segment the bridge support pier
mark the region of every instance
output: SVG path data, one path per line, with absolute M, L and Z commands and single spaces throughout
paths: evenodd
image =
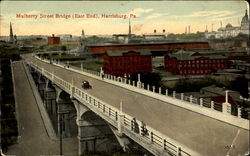
M 63 90 L 58 87 L 54 85 L 55 86 L 56 94 L 56 100 L 57 108 L 56 108 L 58 116 L 57 117 L 57 131 L 58 137 L 61 134 L 63 138 L 72 136 L 71 135 L 70 132 L 70 124 L 69 115 L 71 111 L 66 104 L 66 103 L 70 103 L 68 101 L 64 101 L 64 99 L 61 99 L 60 96 L 63 91 Z
M 116 147 L 117 143 L 113 141 L 115 140 L 112 132 L 110 129 L 109 125 L 102 119 L 94 113 L 82 103 L 74 99 L 72 99 L 73 102 L 77 111 L 77 118 L 76 122 L 78 126 L 78 153 L 79 155 L 92 151 L 106 151 L 111 150 L 114 146 L 115 145 Z
M 44 104 L 48 112 L 49 111 L 50 113 L 54 113 L 56 112 L 55 109 L 52 108 L 55 107 L 56 95 L 55 97 L 56 92 L 54 88 L 49 87 L 49 82 L 51 82 L 47 79 L 46 78 L 45 85 L 46 83 L 45 88 L 43 94 L 44 100 Z M 54 100 L 54 105 L 53 103 Z
M 44 98 L 44 92 L 46 85 L 46 81 L 45 83 L 42 79 L 42 75 L 40 73 L 38 77 L 37 87 L 40 94 L 43 100 Z

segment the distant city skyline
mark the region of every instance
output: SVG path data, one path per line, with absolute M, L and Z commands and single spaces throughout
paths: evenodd
M 130 16 L 128 15 L 133 14 L 131 17 L 132 33 L 135 34 L 153 33 L 155 29 L 160 33 L 164 29 L 169 33 L 185 33 L 185 28 L 190 26 L 190 33 L 196 33 L 197 31 L 204 32 L 207 24 L 208 31 L 212 31 L 212 26 L 214 31 L 221 27 L 221 21 L 223 26 L 230 23 L 234 26 L 238 26 L 245 13 L 245 9 L 249 10 L 248 2 L 242 1 L 167 1 L 85 1 L 17 1 L 3 1 L 0 3 L 1 11 L 1 17 L 0 36 L 8 36 L 10 32 L 9 33 L 10 21 L 12 24 L 13 30 L 13 34 L 20 35 L 49 35 L 53 34 L 57 35 L 62 34 L 70 34 L 80 36 L 83 28 L 86 35 L 98 35 L 127 34 L 129 30 L 128 29 L 129 18 L 124 19 L 125 15 Z M 86 18 L 86 14 L 97 14 L 100 18 Z M 53 18 L 39 18 L 40 14 L 53 15 Z M 56 14 L 67 17 L 71 16 L 71 18 L 66 19 L 62 17 L 60 18 L 55 18 Z M 85 18 L 79 17 L 85 14 Z

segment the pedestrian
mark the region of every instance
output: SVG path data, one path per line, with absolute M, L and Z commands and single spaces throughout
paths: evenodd
M 104 73 L 102 73 L 102 81 L 104 78 Z
M 142 123 L 141 128 L 141 135 L 143 136 L 147 135 L 148 132 L 146 128 L 146 125 L 142 120 L 141 125 Z

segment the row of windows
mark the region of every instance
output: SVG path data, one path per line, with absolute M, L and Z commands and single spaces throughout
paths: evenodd
M 112 57 L 109 59 L 116 61 L 118 61 L 127 60 L 125 61 L 130 60 L 151 60 L 151 56 L 138 56 L 134 57 Z
M 150 68 L 138 68 L 134 67 L 132 68 L 108 68 L 110 69 L 106 68 L 104 68 L 108 71 L 128 71 L 141 70 L 145 70 L 149 71 L 152 69 Z
M 217 66 L 218 67 L 223 66 L 221 67 L 228 65 L 226 63 L 224 64 L 187 64 L 189 65 L 180 64 L 179 67 L 216 67 Z
M 118 65 L 122 66 L 125 65 L 123 66 L 130 65 L 141 65 L 139 64 L 143 65 L 147 65 L 145 64 L 151 65 L 151 63 L 147 62 L 119 62 L 121 63 L 110 62 L 110 65 L 116 65 L 120 66 Z
M 210 74 L 211 72 L 211 70 L 180 70 L 179 73 L 182 74 Z
M 205 60 L 197 60 L 189 61 L 191 60 L 187 61 L 179 61 L 180 64 L 190 64 L 205 63 L 220 63 L 225 62 L 228 60 L 216 59 L 208 59 L 210 60 L 207 59 Z

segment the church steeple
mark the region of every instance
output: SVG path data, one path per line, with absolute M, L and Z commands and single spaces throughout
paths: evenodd
M 129 19 L 129 27 L 128 38 L 131 39 L 131 26 L 130 17 Z
M 14 38 L 13 34 L 12 25 L 10 21 L 10 29 L 9 42 L 13 43 L 14 42 Z
M 81 37 L 84 38 L 85 38 L 85 34 L 83 28 L 82 31 Z

